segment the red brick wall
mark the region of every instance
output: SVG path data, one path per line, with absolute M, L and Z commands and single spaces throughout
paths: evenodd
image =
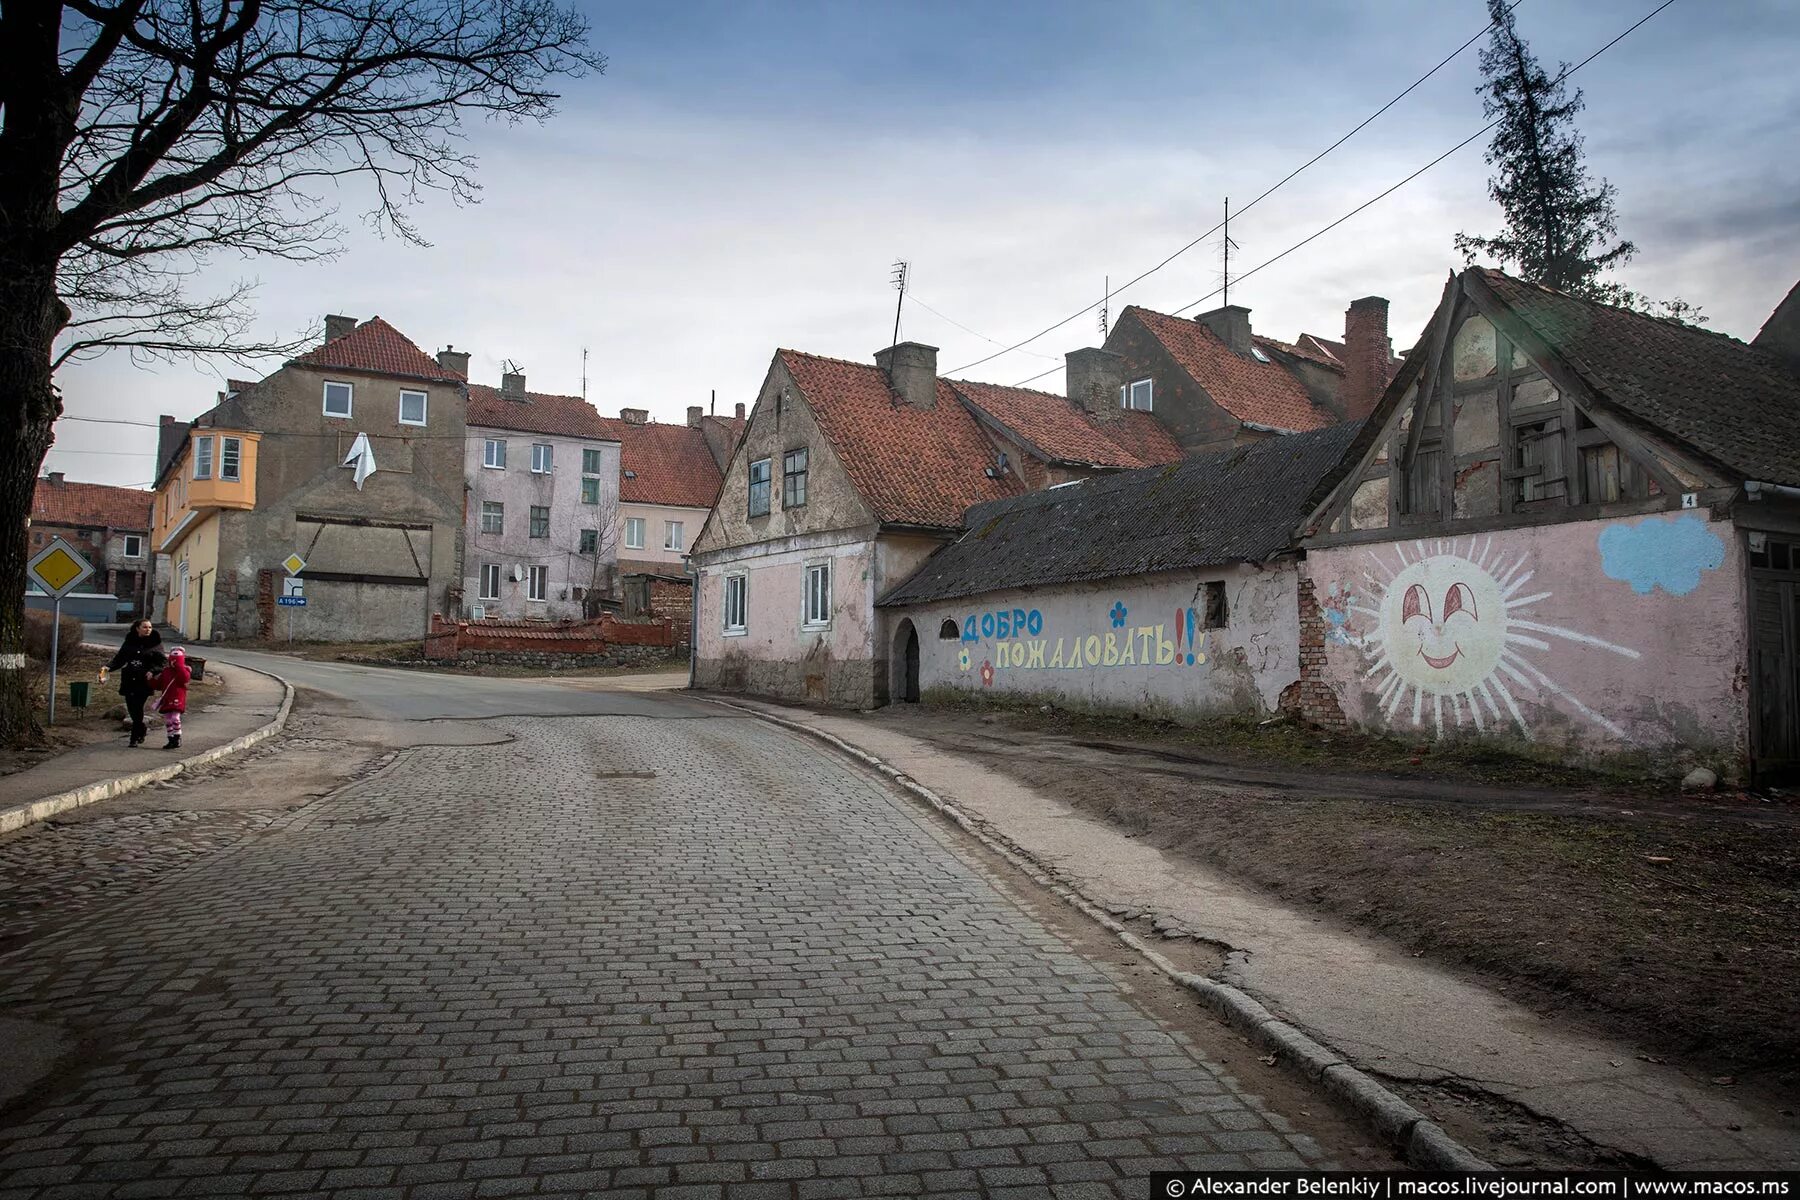
M 609 645 L 673 647 L 679 643 L 677 623 L 666 619 L 623 621 L 606 614 L 596 620 L 556 622 L 451 621 L 434 612 L 424 643 L 426 658 L 453 659 L 467 652 L 604 655 Z
M 1280 698 L 1279 708 L 1294 714 L 1307 724 L 1334 730 L 1346 729 L 1347 723 L 1336 696 L 1324 679 L 1326 635 L 1327 624 L 1316 599 L 1312 581 L 1302 576 L 1298 585 L 1300 679 L 1286 689 Z

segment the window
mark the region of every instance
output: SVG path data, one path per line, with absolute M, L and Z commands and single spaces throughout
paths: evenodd
M 831 582 L 829 561 L 807 565 L 805 569 L 804 584 L 803 625 L 809 627 L 821 627 L 829 625 L 831 616 Z
M 598 542 L 598 531 L 594 529 L 584 529 L 580 531 L 579 553 L 586 554 L 592 554 L 597 552 Z
M 625 520 L 625 547 L 631 549 L 643 549 L 645 545 L 645 519 L 633 517 Z
M 771 473 L 771 460 L 763 459 L 751 463 L 749 469 L 748 498 L 748 515 L 753 517 L 768 515 L 770 511 Z
M 404 390 L 400 392 L 398 423 L 423 426 L 427 423 L 427 394 L 421 391 Z
M 323 412 L 327 417 L 348 418 L 352 415 L 353 386 L 348 383 L 332 382 L 325 382 L 323 392 Z
M 1513 480 L 1513 503 L 1516 508 L 1562 499 L 1567 493 L 1563 464 L 1563 420 L 1558 416 L 1515 425 L 1513 432 L 1514 439 L 1513 470 L 1507 473 Z
M 591 476 L 582 478 L 581 485 L 581 503 L 588 505 L 598 505 L 600 501 L 600 480 Z
M 747 605 L 747 576 L 743 574 L 732 574 L 725 577 L 723 613 L 723 629 L 726 634 L 740 634 L 746 631 Z
M 806 503 L 807 487 L 808 451 L 805 447 L 787 451 L 784 457 L 783 508 L 802 506 Z
M 527 599 L 531 601 L 542 602 L 547 599 L 547 582 L 548 570 L 547 566 L 536 565 L 529 567 L 528 576 L 528 586 Z
M 142 558 L 142 537 L 135 535 L 126 535 L 123 540 L 123 556 L 127 558 Z
M 1413 461 L 1406 478 L 1405 513 L 1414 516 L 1426 516 L 1438 514 L 1441 507 L 1442 486 L 1440 477 L 1442 449 L 1441 442 L 1422 442 L 1415 450 Z
M 596 449 L 584 448 L 582 452 L 583 457 L 582 472 L 586 475 L 599 475 L 603 473 L 601 450 Z
M 1121 408 L 1145 411 L 1152 411 L 1153 379 L 1146 378 L 1121 386 L 1119 395 Z
M 956 641 L 959 637 L 959 631 L 956 620 L 947 617 L 941 624 L 938 635 L 940 640 Z
M 504 530 L 504 507 L 502 502 L 488 501 L 483 501 L 481 507 L 481 532 L 485 534 L 502 534 Z
M 221 438 L 220 461 L 220 476 L 221 480 L 236 481 L 241 478 L 241 439 L 233 437 Z
M 484 444 L 483 467 L 504 470 L 506 465 L 506 444 L 505 440 L 487 439 Z
M 534 506 L 529 507 L 529 537 L 534 538 L 549 538 L 550 510 L 548 506 Z
M 552 472 L 553 447 L 549 444 L 539 444 L 532 445 L 531 469 L 533 473 L 548 473 Z
M 684 523 L 680 521 L 666 521 L 664 550 L 680 552 L 684 547 Z
M 213 437 L 196 437 L 194 447 L 194 463 L 193 478 L 197 480 L 211 479 L 213 471 Z
M 1228 612 L 1226 592 L 1226 584 L 1222 581 L 1212 581 L 1204 584 L 1204 629 L 1222 629 L 1228 626 Z
M 501 574 L 501 565 L 496 563 L 482 563 L 480 569 L 479 600 L 500 600 Z

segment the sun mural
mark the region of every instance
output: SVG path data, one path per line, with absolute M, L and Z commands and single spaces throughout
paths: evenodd
M 1374 629 L 1359 640 L 1374 658 L 1364 677 L 1376 679 L 1378 703 L 1385 719 L 1393 721 L 1409 709 L 1414 726 L 1430 720 L 1441 737 L 1447 721 L 1461 726 L 1466 720 L 1481 731 L 1514 723 L 1529 737 L 1531 732 L 1514 696 L 1550 693 L 1616 736 L 1624 736 L 1617 724 L 1587 706 L 1531 659 L 1532 652 L 1551 652 L 1555 640 L 1593 647 L 1636 660 L 1639 652 L 1571 629 L 1528 619 L 1531 607 L 1552 597 L 1550 591 L 1526 592 L 1533 575 L 1525 553 L 1494 552 L 1491 537 L 1486 540 L 1413 542 L 1411 556 L 1403 545 L 1372 552 L 1364 576 L 1376 595 L 1375 608 L 1352 604 L 1350 610 L 1375 619 Z

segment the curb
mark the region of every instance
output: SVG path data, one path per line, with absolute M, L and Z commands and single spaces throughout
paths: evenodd
M 288 720 L 295 694 L 293 686 L 286 680 L 269 672 L 234 664 L 227 665 L 276 680 L 283 688 L 283 698 L 273 719 L 263 726 L 228 742 L 169 765 L 84 786 L 0 811 L 0 834 L 5 834 L 75 808 L 135 791 L 150 784 L 172 779 L 192 767 L 206 765 L 247 749 L 280 732 Z
M 1172 980 L 1189 989 L 1229 1025 L 1277 1058 L 1277 1065 L 1323 1091 L 1359 1117 L 1417 1169 L 1465 1173 L 1494 1171 L 1494 1167 L 1469 1151 L 1414 1107 L 1337 1053 L 1276 1016 L 1250 994 L 1237 987 L 1181 970 L 1078 890 L 1044 872 L 1022 848 L 876 756 L 823 730 L 720 698 L 694 697 L 819 740 L 883 775 L 936 810 L 1005 861 L 1105 928 Z

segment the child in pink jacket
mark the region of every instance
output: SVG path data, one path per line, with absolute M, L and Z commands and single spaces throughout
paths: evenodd
M 193 675 L 186 662 L 185 650 L 177 648 L 170 653 L 167 664 L 155 681 L 155 686 L 163 690 L 156 710 L 162 714 L 168 736 L 164 750 L 179 748 L 181 744 L 182 715 L 185 711 L 188 685 Z

